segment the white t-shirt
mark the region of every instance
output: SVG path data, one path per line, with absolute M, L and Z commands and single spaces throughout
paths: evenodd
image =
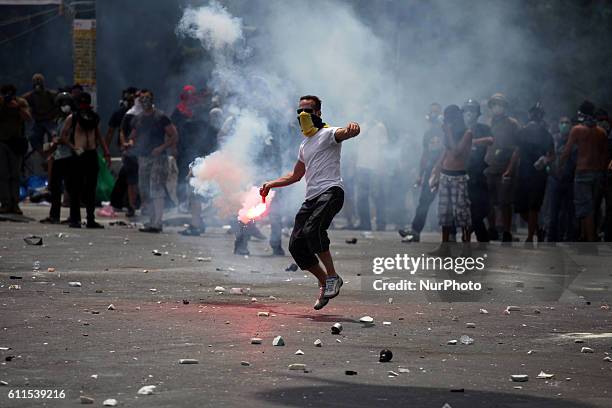
M 305 164 L 306 194 L 305 200 L 314 198 L 333 186 L 343 187 L 340 169 L 341 147 L 341 143 L 337 142 L 335 138 L 335 133 L 338 127 L 329 127 L 321 129 L 314 135 L 303 140 L 299 148 L 298 159 Z

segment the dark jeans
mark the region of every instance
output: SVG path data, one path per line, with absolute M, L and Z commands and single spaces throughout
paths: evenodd
M 472 223 L 472 229 L 476 236 L 478 242 L 488 242 L 489 238 L 487 229 L 483 220 L 488 216 L 489 210 L 489 196 L 486 178 L 483 176 L 470 175 L 470 178 L 468 182 L 468 191 L 471 204 L 470 207 Z
M 317 254 L 328 251 L 330 242 L 327 231 L 334 217 L 342 208 L 344 200 L 344 191 L 339 187 L 332 187 L 320 195 L 303 203 L 295 218 L 295 222 L 289 245 L 289 250 L 298 266 L 304 270 L 318 264 Z
M 577 237 L 576 230 L 574 204 L 574 185 L 573 181 L 561 181 L 554 177 L 549 177 L 548 184 L 550 191 L 550 220 L 548 228 L 548 242 L 575 241 Z
M 371 229 L 370 196 L 372 198 L 376 213 L 376 220 L 377 228 L 382 229 L 386 226 L 386 202 L 383 181 L 379 180 L 374 171 L 367 169 L 357 169 L 357 208 L 360 222 L 359 226 L 365 229 Z
M 0 142 L 0 202 L 3 207 L 12 208 L 18 205 L 19 201 L 19 187 L 21 163 L 22 163 L 23 157 L 15 153 L 7 143 Z
M 80 208 L 81 199 L 86 206 L 87 222 L 93 222 L 95 219 L 95 205 L 98 170 L 98 158 L 96 150 L 89 150 L 74 158 L 74 162 L 68 177 L 68 191 L 70 195 L 70 219 L 72 223 L 80 223 L 81 219 Z
M 61 209 L 61 200 L 63 188 L 61 187 L 67 188 L 67 179 L 71 171 L 74 171 L 74 157 L 69 157 L 53 161 L 51 176 L 49 183 L 49 188 L 51 195 L 51 205 L 49 217 L 55 220 L 59 220 Z
M 429 209 L 436 196 L 436 191 L 432 192 L 429 185 L 429 179 L 431 175 L 431 171 L 426 171 L 423 176 L 419 198 L 419 199 L 414 218 L 412 224 L 412 231 L 420 234 L 422 231 L 426 222 Z

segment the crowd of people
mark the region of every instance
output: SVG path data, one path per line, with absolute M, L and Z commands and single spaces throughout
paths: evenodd
M 509 103 L 504 95 L 497 93 L 484 103 L 470 98 L 461 106 L 434 103 L 430 105 L 414 186 L 406 195 L 414 197 L 413 221 L 408 228 L 400 221 L 410 212 L 405 205 L 399 207 L 403 216 L 396 216 L 388 209 L 388 179 L 409 179 L 408 173 L 395 174 L 387 159 L 377 154 L 380 146 L 390 143 L 387 126 L 375 118 L 366 118 L 362 124 L 360 141 L 343 153 L 348 156 L 343 165 L 346 229 L 385 230 L 394 222 L 404 242 L 418 242 L 425 227 L 430 207 L 438 198 L 438 216 L 443 242 L 457 240 L 487 242 L 494 240 L 513 242 L 517 224 L 522 220 L 527 230 L 526 242 L 586 241 L 612 240 L 612 191 L 610 125 L 607 113 L 585 100 L 573 115 L 562 116 L 552 123 L 547 122 L 544 107 L 538 101 L 529 110 L 528 120 L 523 124 L 511 116 Z M 48 89 L 43 74 L 34 74 L 31 90 L 20 97 L 14 85 L 3 85 L 0 92 L 0 214 L 20 214 L 20 186 L 23 182 L 23 162 L 26 155 L 38 155 L 45 163 L 51 204 L 49 215 L 40 222 L 51 224 L 63 223 L 73 228 L 104 228 L 96 219 L 96 188 L 101 164 L 111 165 L 110 150 L 115 143 L 121 155 L 121 165 L 110 199 L 112 207 L 133 218 L 139 211 L 150 218 L 140 231 L 157 234 L 163 230 L 163 215 L 169 199 L 191 214 L 191 223 L 181 234 L 197 236 L 205 232 L 202 210 L 203 200 L 188 186 L 190 164 L 197 157 L 205 157 L 219 148 L 223 137 L 225 116 L 218 96 L 190 85 L 185 86 L 171 115 L 166 115 L 156 107 L 152 90 L 129 87 L 122 92 L 120 106 L 110 117 L 105 133 L 101 132 L 101 119 L 92 106 L 92 96 L 77 84 L 58 91 Z M 274 228 L 270 243 L 275 254 L 282 255 L 281 232 L 284 220 L 276 208 L 269 216 Z M 273 143 L 260 150 L 262 154 L 283 156 L 283 143 Z M 255 224 L 242 226 L 249 236 L 262 237 Z M 61 206 L 70 206 L 69 218 L 60 220 Z M 243 244 L 236 246 L 236 253 L 249 253 Z M 86 208 L 86 223 L 81 223 L 81 205 Z M 174 177 L 177 186 L 168 188 Z M 263 160 L 267 163 L 277 163 L 281 160 Z

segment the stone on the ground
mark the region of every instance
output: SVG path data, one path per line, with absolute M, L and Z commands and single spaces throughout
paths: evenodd
M 107 308 L 107 310 L 115 310 L 115 306 L 112 304 L 110 304 Z
M 314 342 L 314 346 L 317 347 L 322 347 L 322 341 L 320 339 L 316 339 Z
M 398 369 L 399 373 L 408 373 L 411 371 L 407 368 L 399 367 Z
M 522 309 L 518 306 L 514 306 L 511 305 L 507 306 L 506 310 L 508 310 L 510 312 L 516 311 L 520 311 Z
M 265 312 L 261 311 L 257 313 L 257 316 L 260 317 L 267 317 L 269 316 L 269 312 Z
M 471 322 L 467 322 L 469 323 L 466 323 L 466 328 L 475 328 L 476 326 L 476 324 Z
M 241 361 L 241 365 L 244 366 L 251 366 L 251 363 L 247 361 Z
M 262 339 L 260 338 L 251 338 L 250 340 L 251 344 L 262 344 Z
M 193 359 L 187 358 L 185 359 L 179 359 L 179 364 L 197 364 L 200 362 L 196 359 Z
M 392 350 L 384 349 L 380 351 L 379 356 L 379 362 L 387 362 L 391 361 L 393 357 L 393 353 L 390 351 Z
M 71 287 L 82 287 L 81 282 L 75 281 L 71 282 L 70 282 L 67 284 Z
M 358 320 L 362 323 L 364 323 L 369 324 L 374 322 L 374 320 L 371 316 L 367 316 L 367 315 L 362 317 Z
M 280 336 L 276 336 L 273 340 L 273 346 L 284 346 L 285 344 L 284 339 Z
M 465 345 L 470 345 L 474 343 L 474 339 L 466 335 L 462 335 L 460 338 L 460 342 Z
M 594 350 L 592 348 L 588 347 L 582 347 L 581 349 L 581 353 L 594 353 Z
M 47 271 L 50 272 L 55 272 L 56 270 L 56 268 L 52 267 L 48 267 Z
M 113 407 L 117 405 L 118 403 L 116 399 L 114 399 L 110 398 L 112 399 L 107 399 L 103 401 L 103 406 L 113 406 Z
M 351 376 L 353 375 L 357 375 L 357 371 L 351 370 L 345 370 L 345 375 L 349 375 Z
M 235 295 L 241 295 L 248 292 L 245 288 L 231 288 L 230 290 L 230 294 Z
M 304 355 L 304 352 L 301 350 L 299 349 L 293 354 L 298 355 Z
M 388 376 L 391 377 L 395 377 L 400 375 L 397 372 L 393 371 L 388 371 Z
M 9 383 L 3 380 L 0 380 L 0 385 L 3 386 L 8 386 L 9 384 Z
M 387 321 L 383 321 L 383 325 L 391 325 L 391 322 Z
M 220 286 L 216 286 L 214 289 L 215 292 L 221 292 L 219 293 L 225 292 L 226 289 L 224 287 Z
M 94 403 L 94 399 L 90 397 L 84 396 L 80 396 L 80 403 L 83 404 L 92 404 Z
M 514 382 L 526 382 L 529 380 L 529 376 L 525 374 L 520 374 L 516 375 L 511 375 L 511 380 Z
M 140 388 L 137 393 L 141 395 L 149 395 L 153 394 L 156 387 L 155 385 L 147 385 Z
M 549 379 L 555 376 L 553 375 L 555 374 L 550 374 L 546 373 L 543 371 L 541 371 L 537 376 L 536 378 L 539 379 Z
M 455 345 L 459 342 L 456 340 L 450 340 L 446 343 L 449 345 Z
M 608 356 L 605 356 L 603 360 L 608 362 L 612 362 L 612 357 Z
M 211 262 L 212 260 L 212 258 L 210 257 L 198 257 L 195 259 L 199 262 Z
M 304 371 L 306 370 L 306 366 L 305 364 L 297 363 L 293 363 L 288 366 L 288 369 L 291 370 Z

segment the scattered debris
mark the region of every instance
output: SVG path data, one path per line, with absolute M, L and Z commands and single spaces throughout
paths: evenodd
M 291 370 L 304 371 L 306 370 L 306 366 L 305 364 L 297 363 L 293 363 L 288 366 L 288 369 Z
M 399 373 L 408 373 L 411 371 L 407 368 L 399 367 L 398 369 Z
M 536 378 L 539 379 L 549 379 L 554 377 L 554 374 L 548 374 L 543 371 L 541 371 Z
M 594 350 L 592 348 L 588 347 L 582 347 L 581 349 L 581 353 L 594 353 Z
M 83 404 L 92 404 L 94 403 L 94 399 L 90 397 L 84 396 L 80 396 L 80 403 Z
M 612 362 L 612 357 L 608 356 L 605 356 L 603 360 L 608 362 Z
M 471 345 L 474 343 L 474 339 L 466 335 L 462 335 L 460 338 L 460 342 L 465 345 Z
M 514 382 L 526 382 L 529 380 L 529 376 L 525 374 L 522 374 L 518 375 L 511 375 L 511 380 Z
M 103 403 L 104 406 L 113 406 L 113 407 L 117 405 L 118 403 L 116 399 L 105 399 Z
M 216 292 L 222 293 L 226 291 L 226 289 L 224 287 L 220 286 L 216 286 L 214 289 L 215 293 Z
M 387 325 L 385 326 L 391 325 L 391 322 L 387 321 L 383 321 L 383 325 Z
M 391 304 L 393 303 L 393 298 L 391 297 L 389 298 L 388 299 L 388 303 Z
M 110 304 L 107 308 L 107 310 L 115 310 L 115 306 L 112 304 Z
M 71 287 L 82 287 L 81 282 L 75 281 L 71 282 L 68 282 L 68 285 Z
M 534 353 L 536 352 L 534 350 L 530 350 L 526 353 L 529 355 L 533 354 Z
M 192 359 L 188 358 L 186 359 L 179 359 L 179 364 L 197 364 L 200 362 L 196 359 Z
M 156 387 L 155 385 L 147 385 L 140 388 L 137 393 L 141 395 L 149 395 L 153 394 Z
M 231 288 L 230 290 L 230 294 L 235 295 L 240 295 L 244 294 L 248 292 L 248 289 L 240 288 Z
M 257 298 L 253 297 L 252 297 L 250 301 L 254 303 L 257 302 Z
M 269 317 L 269 312 L 265 312 L 261 311 L 262 312 L 258 312 L 257 315 L 259 317 Z
M 362 323 L 370 324 L 374 322 L 374 320 L 371 316 L 367 316 L 367 315 L 362 317 L 358 320 Z
M 322 347 L 322 341 L 320 339 L 316 339 L 314 342 L 314 346 L 317 347 Z
M 151 292 L 157 292 L 157 289 L 156 288 L 152 288 L 148 290 Z
M 16 284 L 13 284 L 9 285 L 8 289 L 11 290 L 19 290 L 21 289 L 21 285 Z
M 574 342 L 574 343 L 579 344 L 584 343 L 584 340 L 582 339 L 576 339 Z
M 276 336 L 273 340 L 273 346 L 284 346 L 285 344 L 284 339 L 280 336 Z
M 182 302 L 184 305 L 188 305 L 190 303 L 189 300 L 183 299 Z
M 161 256 L 163 254 L 156 249 L 152 251 L 153 255 L 157 256 Z
M 358 241 L 358 239 L 354 237 L 353 238 L 347 239 L 344 241 L 348 244 L 356 244 Z
M 331 333 L 336 335 L 340 334 L 343 329 L 343 327 L 341 323 L 335 323 L 331 328 Z
M 24 279 L 20 276 L 10 275 L 9 279 L 16 280 Z
M 388 371 L 388 376 L 391 377 L 396 377 L 400 375 L 397 372 L 393 371 Z
M 199 262 L 211 262 L 212 260 L 212 258 L 210 257 L 198 257 L 195 259 Z
M 469 323 L 466 323 L 466 328 L 475 328 L 476 326 L 476 324 L 471 322 L 467 322 Z
M 0 385 L 3 386 L 8 386 L 9 384 L 8 382 L 1 380 L 0 381 Z
M 56 270 L 56 268 L 52 267 L 48 267 L 47 271 L 53 273 L 51 272 L 55 272 Z
M 304 355 L 304 352 L 301 350 L 299 349 L 293 354 L 298 355 Z
M 98 378 L 98 374 L 95 374 L 91 375 L 91 378 L 96 379 Z
M 380 351 L 379 358 L 379 362 L 389 362 L 392 360 L 393 354 L 390 350 L 386 349 L 384 349 Z
M 33 235 L 29 235 L 25 237 L 24 236 L 24 241 L 29 245 L 38 246 L 42 246 L 43 244 L 43 238 L 39 236 Z
M 518 306 L 507 306 L 506 310 L 508 310 L 510 312 L 516 311 L 520 311 L 522 309 Z
M 357 372 L 352 370 L 345 370 L 345 375 L 350 375 L 348 376 L 357 375 Z
M 606 311 L 610 310 L 610 306 L 606 304 L 602 305 L 601 305 L 600 309 Z
M 447 345 L 455 345 L 459 342 L 456 340 L 449 340 L 447 343 Z
M 294 272 L 298 270 L 299 268 L 297 264 L 293 263 L 291 263 L 286 269 L 285 267 L 285 271 L 289 271 Z
M 251 338 L 250 340 L 251 344 L 262 344 L 262 339 L 260 338 Z

